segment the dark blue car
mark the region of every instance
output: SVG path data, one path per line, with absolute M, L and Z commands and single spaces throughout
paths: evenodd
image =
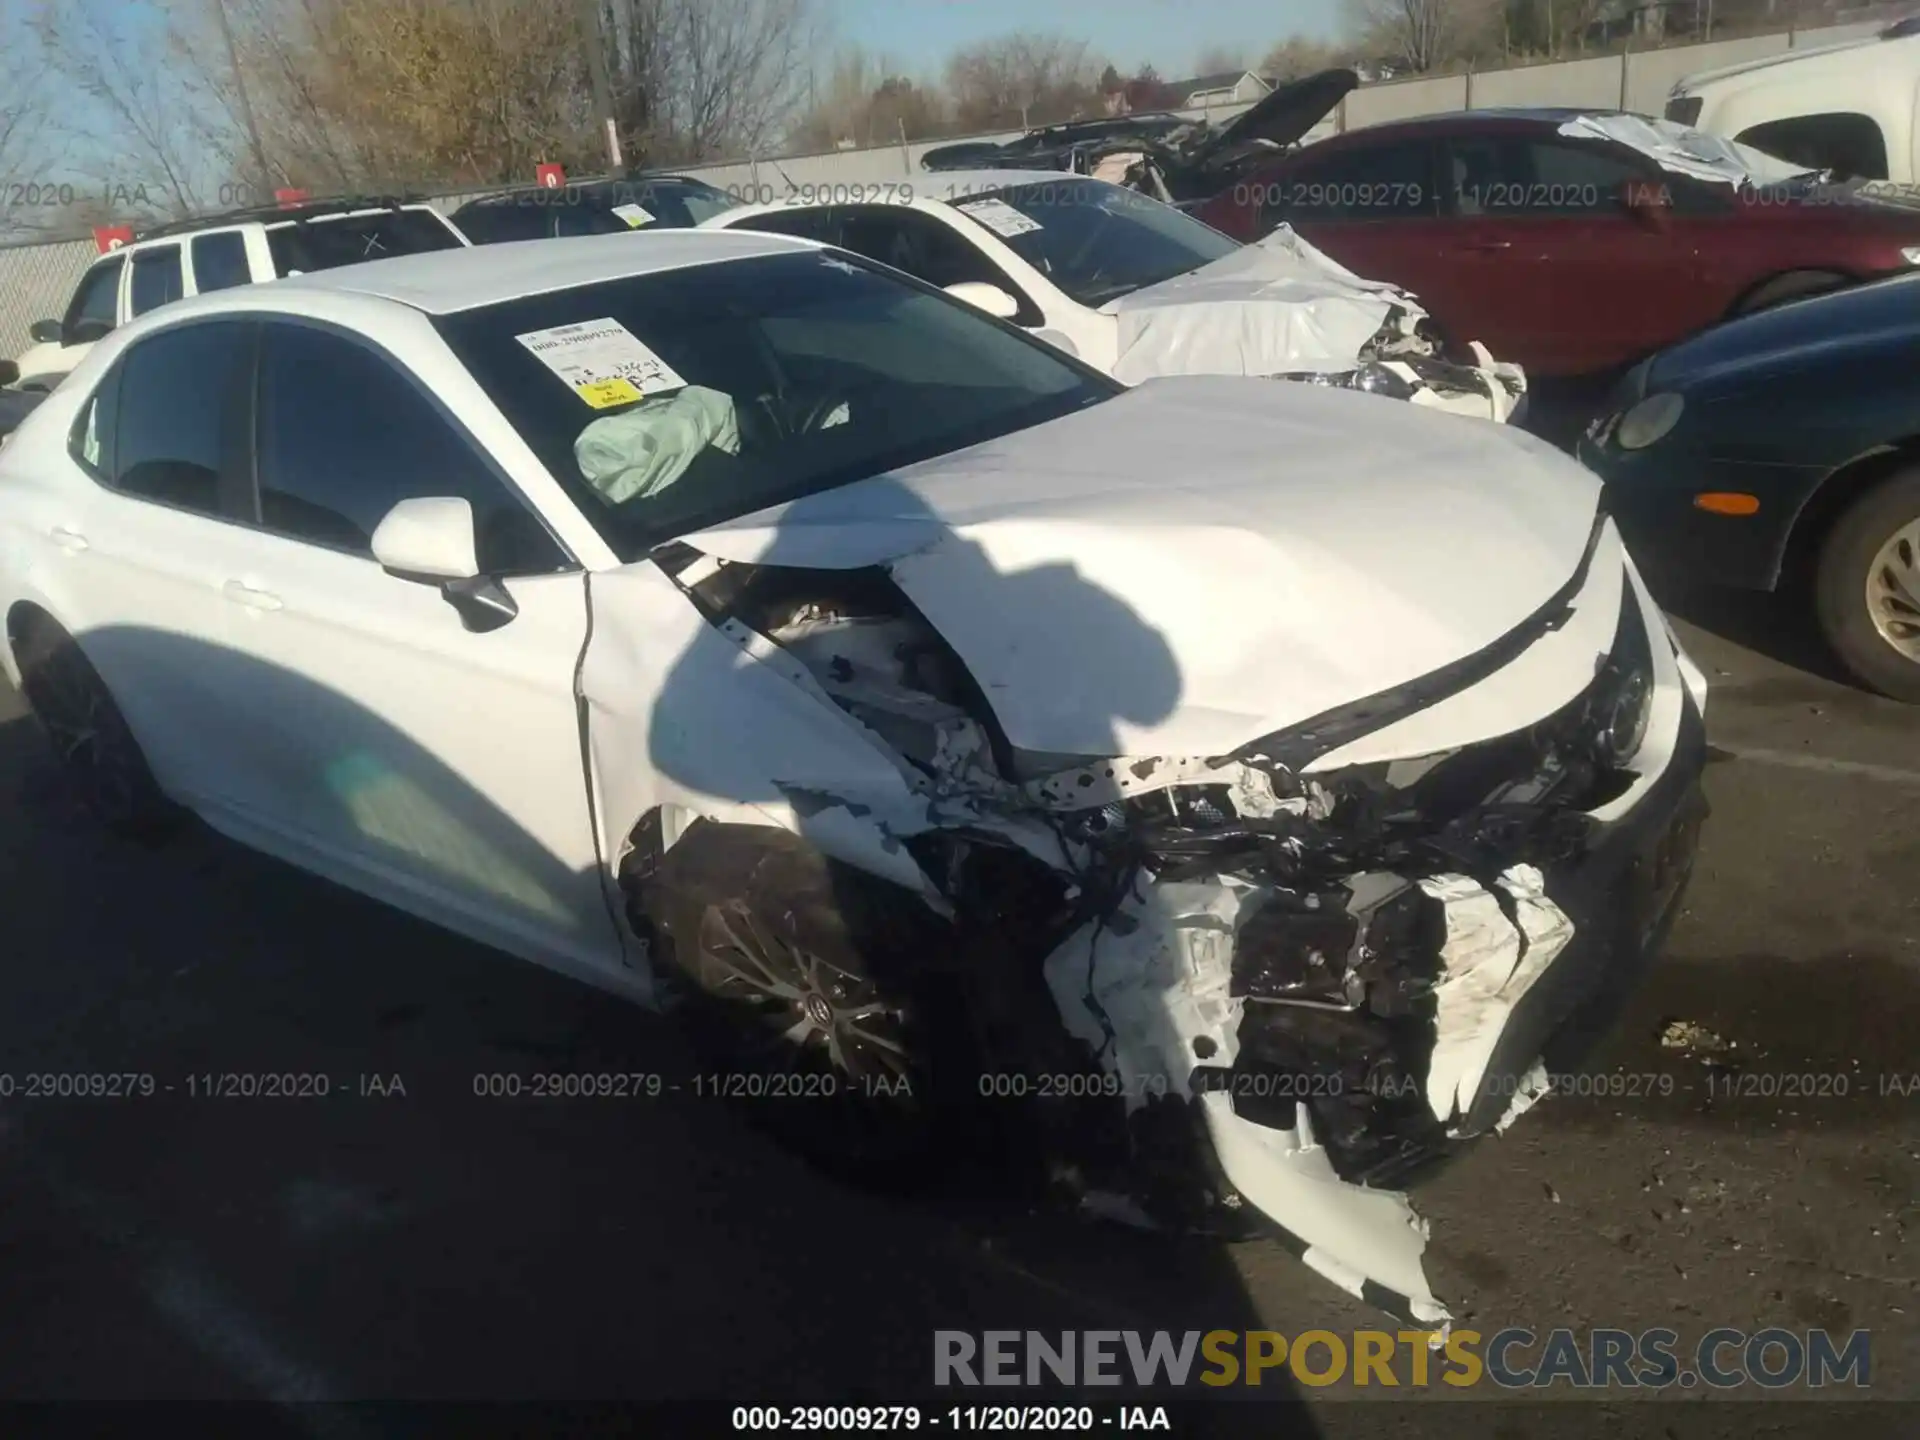
M 1611 507 L 1636 556 L 1652 568 L 1759 591 L 1802 586 L 1837 657 L 1863 684 L 1895 698 L 1920 704 L 1920 278 L 1917 274 L 1795 302 L 1716 327 L 1649 358 L 1629 372 L 1580 443 L 1579 455 L 1607 481 Z

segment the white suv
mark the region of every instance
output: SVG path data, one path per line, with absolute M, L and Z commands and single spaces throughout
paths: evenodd
M 102 256 L 82 276 L 62 318 L 37 320 L 31 328 L 32 346 L 17 358 L 19 389 L 51 390 L 80 362 L 92 345 L 114 328 L 167 302 L 220 289 L 373 259 L 470 245 L 466 237 L 431 206 L 359 199 L 239 212 L 157 227 Z

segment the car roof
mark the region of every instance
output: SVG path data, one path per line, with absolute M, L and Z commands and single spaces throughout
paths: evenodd
M 1869 73 L 1882 71 L 1911 72 L 1920 64 L 1920 35 L 1900 34 L 1891 36 L 1877 35 L 1809 49 L 1797 49 L 1686 74 L 1674 85 L 1675 94 L 1689 94 L 1736 79 L 1750 77 L 1754 83 L 1771 83 L 1778 71 L 1790 66 L 1795 80 L 1831 71 L 1851 79 L 1865 79 Z
M 539 239 L 420 253 L 338 267 L 275 281 L 270 288 L 364 295 L 395 301 L 431 314 L 445 314 L 593 283 L 816 247 L 812 242 L 763 233 L 682 229 L 649 233 Z
M 642 174 L 625 177 L 570 181 L 559 187 L 525 185 L 474 195 L 464 200 L 458 209 L 514 204 L 530 195 L 548 196 L 546 203 L 560 205 L 611 205 L 651 187 L 668 188 L 681 187 L 726 193 L 710 183 L 695 176 L 675 173 Z

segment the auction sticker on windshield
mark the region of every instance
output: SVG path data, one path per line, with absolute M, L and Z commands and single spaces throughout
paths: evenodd
M 684 388 L 687 382 L 616 319 L 604 318 L 519 334 L 514 337 L 593 408 L 608 408 L 637 401 L 648 395 Z
M 960 204 L 958 208 L 1003 237 L 1009 237 L 1040 230 L 1040 224 L 1004 201 L 997 199 L 986 199 Z
M 611 213 L 622 219 L 629 227 L 636 228 L 652 223 L 657 217 L 640 205 L 632 203 L 626 203 L 612 207 Z

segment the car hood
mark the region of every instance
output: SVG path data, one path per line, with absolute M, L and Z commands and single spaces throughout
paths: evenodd
M 1475 654 L 1531 618 L 1576 574 L 1594 527 L 1599 479 L 1548 445 L 1511 427 L 1441 415 L 1380 397 L 1236 377 L 1189 377 L 1156 381 L 1059 420 L 684 536 L 690 547 L 727 561 L 831 569 L 882 566 L 973 673 L 1012 746 L 1053 755 L 1216 755 Z M 1585 674 L 1546 677 L 1569 695 L 1591 677 L 1592 654 L 1565 661 Z
M 1876 350 L 1893 349 L 1909 354 L 1920 351 L 1920 273 L 1867 284 L 1783 304 L 1709 329 L 1658 354 L 1647 373 L 1647 390 L 1725 388 L 1745 380 L 1827 365 Z
M 1103 307 L 1119 323 L 1113 376 L 1130 385 L 1158 376 L 1205 374 L 1266 376 L 1293 371 L 1351 368 L 1397 304 L 1417 316 L 1426 313 L 1393 285 L 1366 280 L 1346 269 L 1283 225 L 1270 235 L 1200 268 L 1125 295 Z
M 1356 71 L 1337 67 L 1279 86 L 1242 113 L 1213 131 L 1192 158 L 1198 162 L 1230 148 L 1259 140 L 1282 148 L 1298 142 L 1360 84 Z

